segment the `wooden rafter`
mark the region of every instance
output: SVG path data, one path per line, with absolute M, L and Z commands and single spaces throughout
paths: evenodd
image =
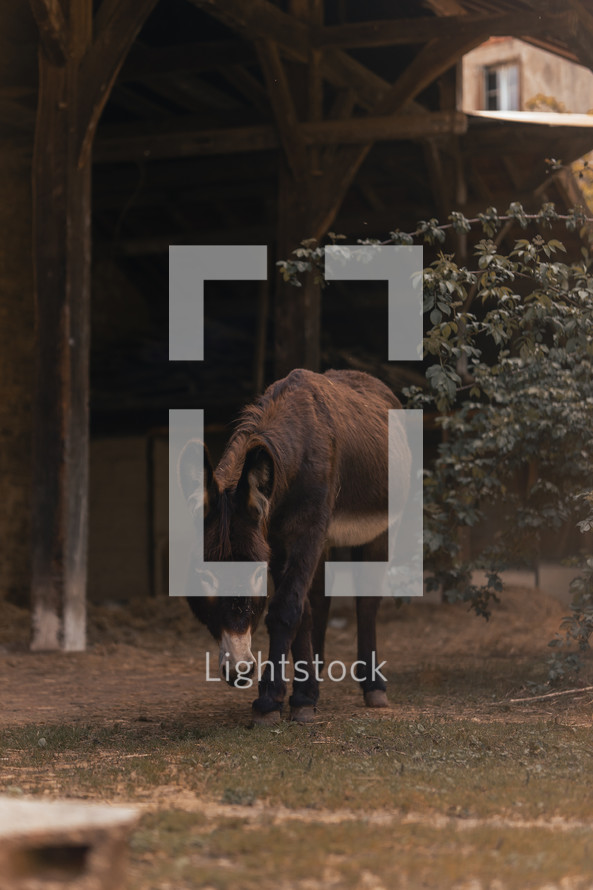
M 424 5 L 433 10 L 437 15 L 442 16 L 462 15 L 467 13 L 462 5 L 456 0 L 424 0 Z
M 481 15 L 464 15 L 445 17 L 422 17 L 411 19 L 392 19 L 330 26 L 311 30 L 311 39 L 314 46 L 321 47 L 331 46 L 347 48 L 375 47 L 426 43 L 433 39 L 454 39 L 469 40 L 483 35 L 500 36 L 529 34 L 535 36 L 556 33 L 563 17 L 559 14 L 527 12 L 513 14 Z
M 79 77 L 78 126 L 76 147 L 79 165 L 83 165 L 90 150 L 99 119 L 114 83 L 129 50 L 146 19 L 156 4 L 157 0 L 103 0 L 94 21 L 94 39 L 81 63 Z
M 161 121 L 158 133 L 150 124 L 120 124 L 105 126 L 95 142 L 94 160 L 100 163 L 129 161 L 150 158 L 176 158 L 218 154 L 230 154 L 277 149 L 281 143 L 277 128 L 266 125 L 205 130 L 200 117 L 190 121 L 184 120 Z M 303 145 L 359 145 L 379 140 L 419 139 L 439 135 L 465 132 L 467 124 L 465 115 L 459 112 L 447 112 L 352 118 L 337 120 L 300 122 L 298 129 Z
M 223 78 L 252 105 L 256 108 L 265 116 L 269 116 L 269 105 L 268 96 L 265 88 L 261 83 L 244 65 L 230 64 L 225 66 L 219 71 Z
M 572 9 L 581 25 L 587 30 L 590 35 L 593 35 L 593 13 L 584 6 L 581 0 L 567 0 L 567 5 Z
M 286 13 L 267 0 L 250 0 L 249 4 L 241 0 L 189 0 L 193 5 L 205 11 L 248 39 L 267 39 L 276 42 L 287 56 L 298 61 L 305 61 L 308 57 L 310 45 L 310 29 L 308 25 L 300 21 L 295 17 Z
M 564 16 L 563 24 L 567 31 L 567 36 L 574 47 L 578 58 L 581 63 L 593 70 L 593 14 L 578 0 L 566 0 L 569 8 L 569 14 Z
M 435 80 L 452 66 L 464 54 L 482 42 L 485 38 L 484 32 L 480 35 L 469 38 L 461 36 L 456 39 L 435 39 L 429 42 L 417 55 L 384 96 L 379 104 L 378 113 L 387 114 L 396 112 L 407 102 L 411 101 Z
M 310 26 L 278 8 L 266 0 L 250 0 L 249 5 L 240 0 L 189 0 L 197 7 L 206 11 L 249 40 L 265 39 L 274 41 L 287 59 L 309 64 L 311 48 Z M 353 89 L 358 103 L 364 108 L 371 109 L 388 85 L 382 78 L 338 48 L 333 48 L 324 52 L 319 62 L 321 75 L 336 87 Z
M 285 70 L 279 54 L 277 45 L 268 39 L 256 42 L 256 47 L 278 129 L 280 140 L 290 168 L 295 179 L 300 180 L 304 178 L 308 171 L 308 163 L 305 145 Z
M 388 82 L 342 50 L 335 48 L 326 48 L 323 53 L 320 62 L 320 71 L 323 77 L 335 87 L 349 89 L 353 91 L 356 103 L 366 110 L 372 110 L 389 88 Z
M 391 115 L 413 100 L 422 90 L 447 70 L 465 53 L 494 33 L 516 33 L 524 28 L 534 33 L 547 32 L 552 26 L 549 19 L 544 21 L 540 15 L 527 14 L 525 19 L 519 16 L 508 17 L 474 18 L 468 26 L 466 15 L 458 19 L 441 19 L 435 22 L 439 36 L 428 41 L 413 61 L 388 90 L 382 92 L 373 109 L 378 115 Z M 344 148 L 333 173 L 327 184 L 328 189 L 335 191 L 340 201 L 367 156 L 372 145 L 370 141 L 359 148 Z M 442 31 L 444 25 L 453 21 L 452 33 Z M 397 22 L 398 28 L 402 22 Z M 382 38 L 377 38 L 378 44 Z
M 53 65 L 60 66 L 65 64 L 69 54 L 68 37 L 68 28 L 60 0 L 30 0 L 31 8 L 39 29 L 41 43 L 47 58 Z

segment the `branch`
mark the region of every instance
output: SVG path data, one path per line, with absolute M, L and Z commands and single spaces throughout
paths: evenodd
M 544 700 L 565 695 L 578 694 L 593 691 L 593 686 L 585 686 L 587 687 L 569 689 L 540 695 L 521 698 L 508 699 L 497 702 L 493 702 L 491 706 L 497 706 L 515 703 L 526 703 Z

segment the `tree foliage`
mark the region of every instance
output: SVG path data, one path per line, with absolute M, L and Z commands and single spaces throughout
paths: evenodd
M 445 226 L 434 219 L 419 222 L 414 232 L 393 231 L 385 243 L 425 243 L 439 252 L 424 272 L 426 386 L 406 390 L 407 406 L 438 412 L 444 436 L 434 463 L 425 469 L 424 491 L 425 527 L 425 567 L 450 598 L 468 600 L 478 612 L 487 616 L 490 600 L 502 590 L 500 571 L 534 562 L 540 555 L 542 534 L 576 522 L 584 533 L 593 530 L 593 261 L 586 240 L 588 218 L 581 207 L 559 216 L 553 204 L 544 204 L 539 213 L 529 214 L 516 202 L 501 216 L 493 206 L 472 221 L 454 212 Z M 593 629 L 593 559 L 587 560 L 573 588 L 575 599 L 564 626 L 569 636 L 585 648 Z M 489 511 L 496 510 L 499 531 L 470 562 L 464 561 L 459 529 L 479 527 Z M 322 276 L 324 248 L 306 242 L 293 259 L 279 264 L 286 280 L 298 281 L 299 273 L 315 267 Z M 448 229 L 464 235 L 477 229 L 482 236 L 475 245 L 471 262 L 462 265 L 442 249 Z M 560 226 L 582 236 L 575 256 L 569 256 L 561 240 L 548 236 Z M 501 250 L 503 226 L 507 242 L 511 231 L 519 235 L 508 252 Z M 471 584 L 475 570 L 486 571 L 485 585 Z M 557 661 L 551 673 L 563 674 Z

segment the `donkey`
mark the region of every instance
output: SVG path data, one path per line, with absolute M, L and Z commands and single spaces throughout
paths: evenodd
M 357 547 L 364 561 L 386 560 L 389 520 L 398 525 L 409 491 L 411 458 L 402 420 L 398 422 L 396 440 L 389 442 L 391 453 L 396 455 L 396 478 L 390 481 L 397 498 L 388 517 L 388 410 L 402 407 L 399 401 L 383 383 L 364 372 L 331 370 L 322 375 L 298 368 L 269 387 L 256 403 L 245 409 L 216 469 L 212 467 L 208 452 L 192 440 L 185 445 L 179 460 L 179 480 L 200 534 L 203 521 L 204 561 L 266 561 L 273 584 L 266 619 L 269 636 L 269 654 L 252 708 L 254 723 L 278 723 L 287 689 L 281 670 L 290 649 L 294 663 L 307 664 L 307 670 L 295 671 L 289 717 L 299 722 L 313 721 L 319 694 L 318 672 L 313 668 L 323 662 L 325 633 L 330 599 L 324 595 L 324 562 L 330 546 Z M 192 610 L 220 644 L 220 662 L 224 677 L 231 683 L 236 679 L 238 664 L 254 665 L 250 639 L 266 607 L 266 596 L 214 596 L 207 577 L 191 565 L 186 591 Z M 386 685 L 379 672 L 370 671 L 376 657 L 376 615 L 381 596 L 358 596 L 356 600 L 358 639 L 358 668 L 356 673 L 367 707 L 388 707 Z M 198 482 L 203 472 L 203 505 L 197 502 Z M 255 574 L 251 584 L 263 586 L 262 579 Z

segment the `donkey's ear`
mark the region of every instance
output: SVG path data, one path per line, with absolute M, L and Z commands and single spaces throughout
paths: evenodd
M 204 517 L 206 516 L 218 493 L 211 461 L 206 446 L 198 440 L 191 440 L 186 443 L 179 458 L 178 473 L 181 490 L 190 508 L 193 517 L 196 518 L 203 504 Z M 203 492 L 203 501 L 199 502 L 201 491 Z
M 254 519 L 266 521 L 268 517 L 270 508 L 270 501 L 274 484 L 274 464 L 272 456 L 266 447 L 257 445 L 248 451 L 237 489 L 240 500 L 244 505 L 249 515 Z

